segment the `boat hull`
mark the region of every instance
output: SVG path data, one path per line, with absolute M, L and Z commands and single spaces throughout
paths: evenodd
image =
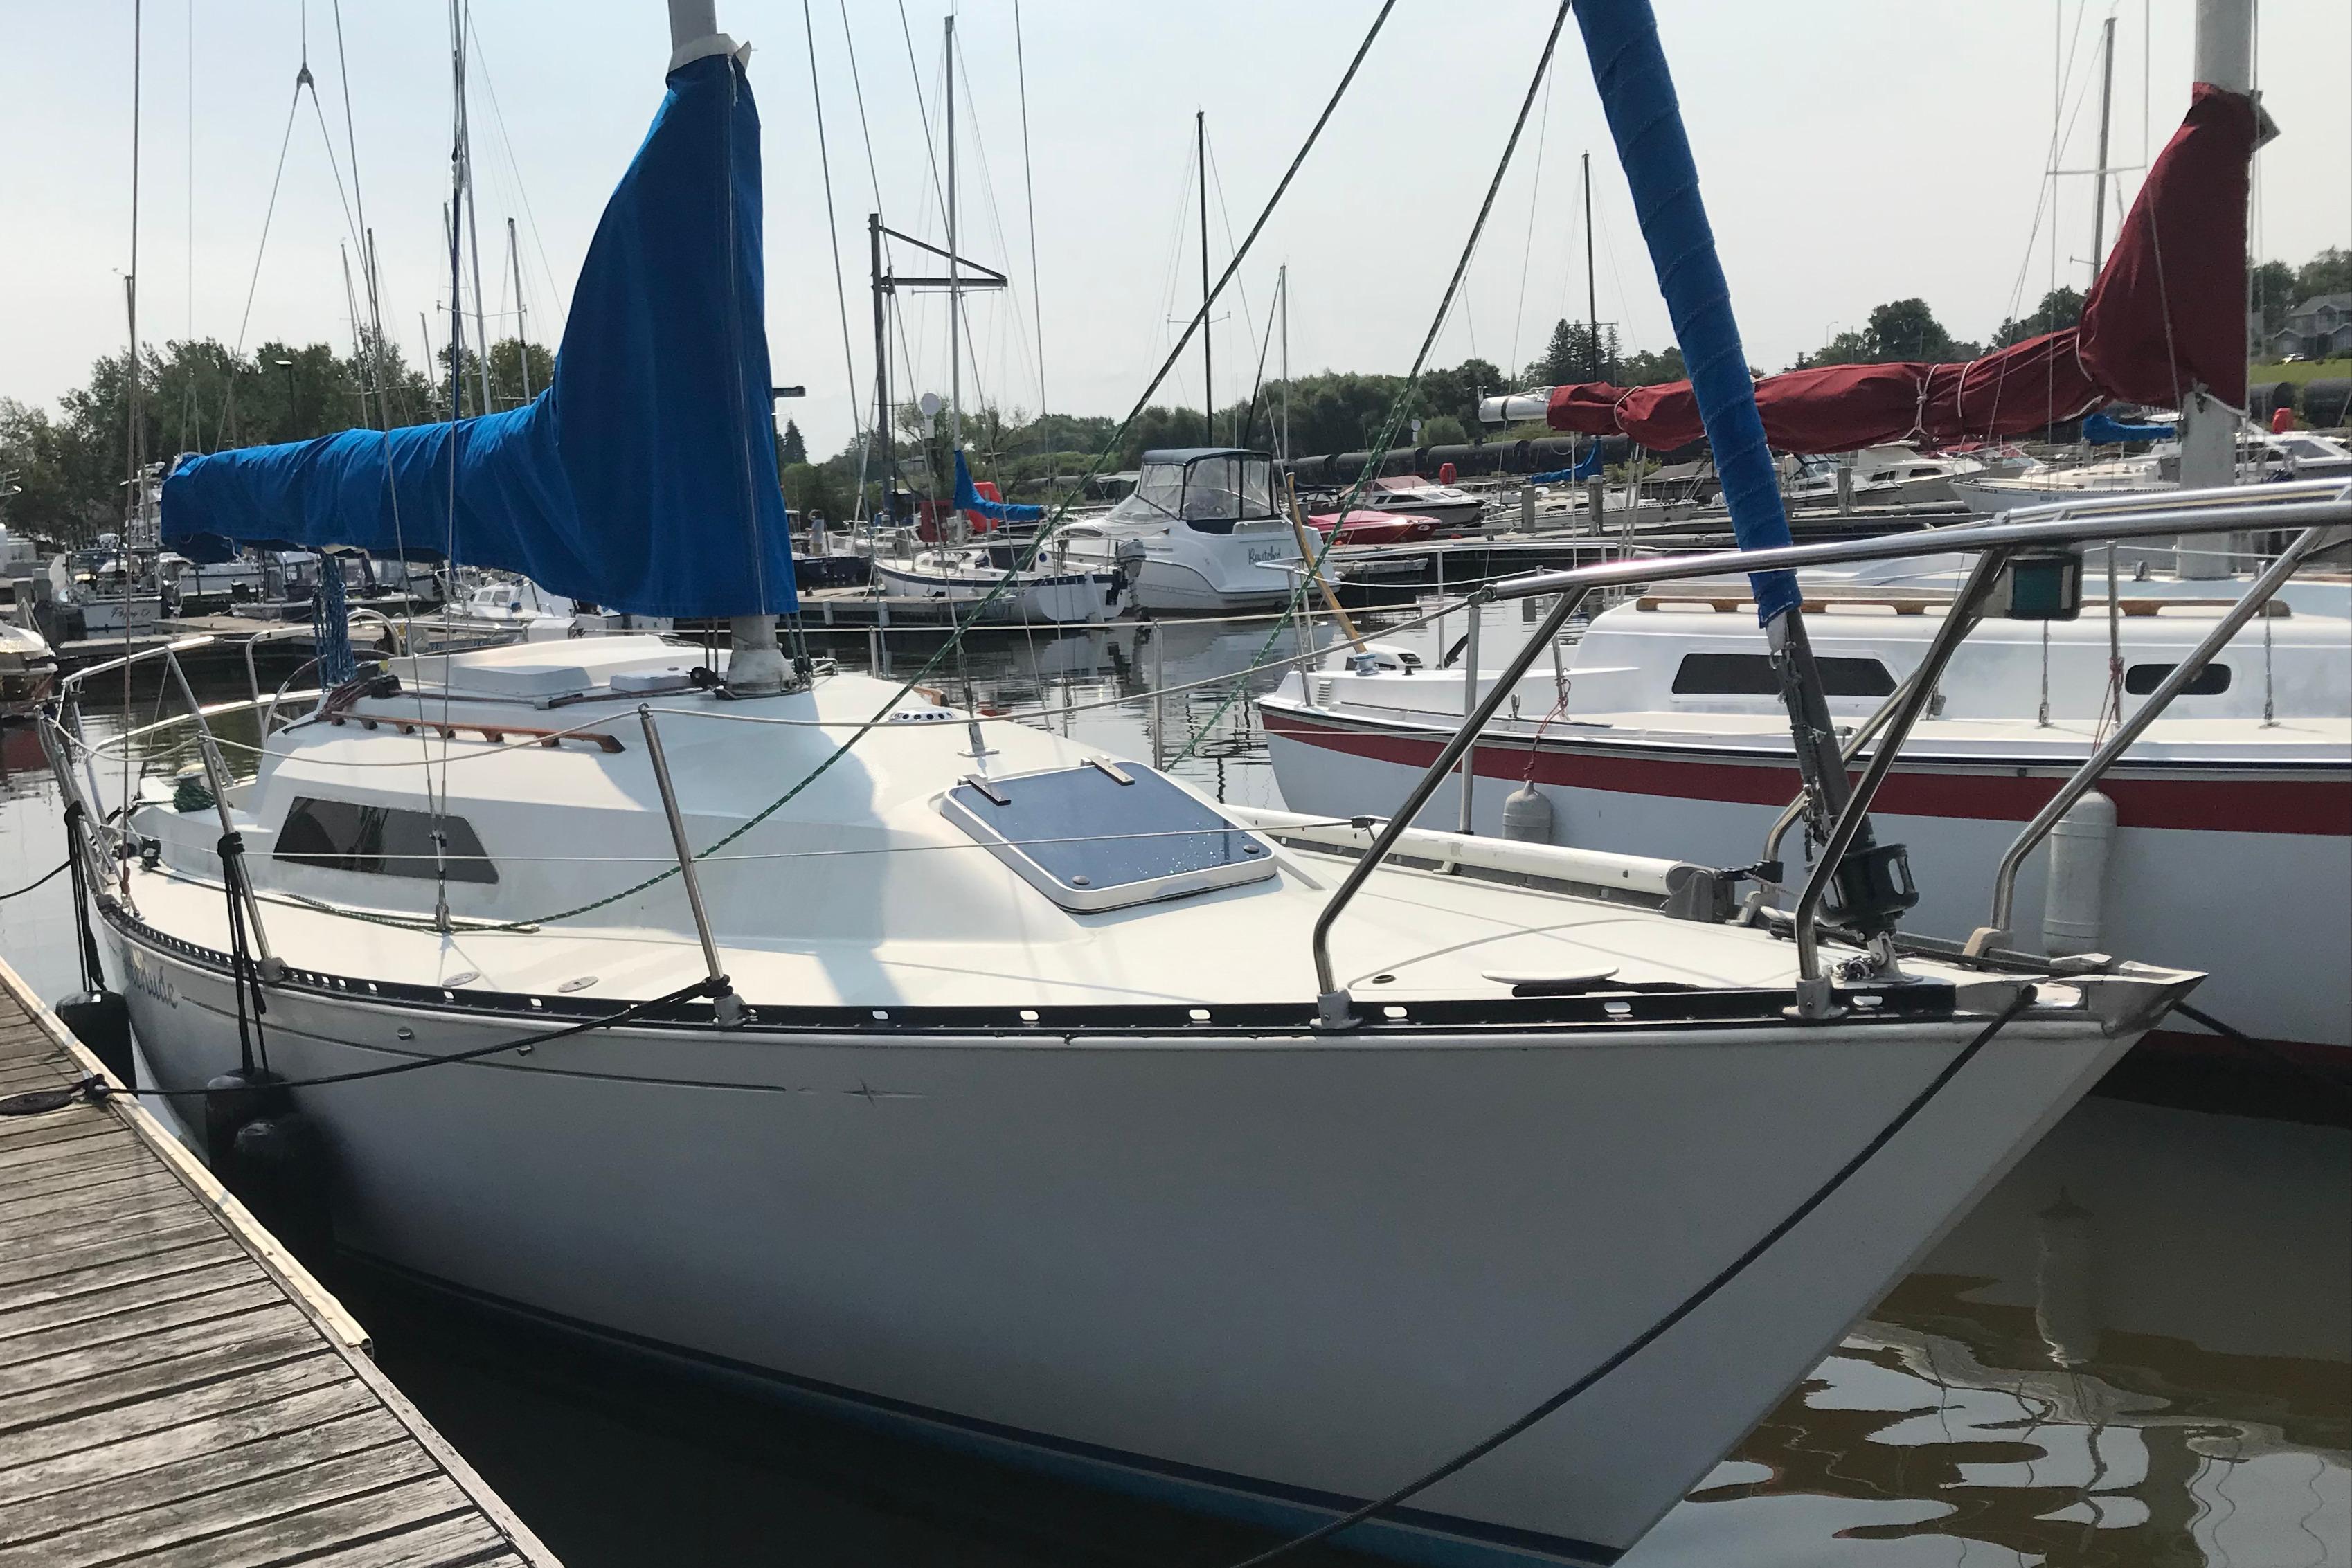
M 2210 972 L 2198 1004 L 2257 1040 L 2313 1061 L 2352 1061 L 2352 972 L 2312 957 L 2352 951 L 2352 774 L 2344 769 L 2168 768 L 2124 761 L 2100 786 L 2117 801 L 2122 820 L 2106 877 L 2101 949 L 2143 961 L 2185 965 Z M 1801 786 L 1789 757 L 1547 737 L 1533 756 L 1532 779 L 1551 803 L 1553 842 L 1730 867 L 1754 862 L 1775 820 Z M 1873 819 L 1879 839 L 1906 843 L 1922 898 L 1905 928 L 1961 940 L 1988 919 L 1994 868 L 2017 834 L 2073 770 L 2072 766 L 1944 763 L 1908 755 L 1891 774 Z M 1278 787 L 1290 810 L 1343 815 L 1392 810 L 1436 754 L 1443 737 L 1267 702 L 1260 706 Z M 1481 747 L 1473 807 L 1477 831 L 1501 833 L 1503 800 L 1530 776 L 1530 754 L 1523 742 Z M 2018 877 L 2011 928 L 2017 946 L 2040 947 L 2047 847 L 2030 855 Z M 1447 779 L 1421 812 L 1420 825 L 1451 831 L 1459 821 L 1457 782 Z
M 961 604 L 990 603 L 998 619 L 1032 624 L 1080 624 L 1108 620 L 1118 612 L 1120 596 L 1115 579 L 1092 573 L 1062 574 L 1020 581 L 999 593 L 996 578 L 944 575 L 907 570 L 877 559 L 871 564 L 871 582 L 882 591 Z
M 1720 1025 L 1325 1035 L 1014 1036 L 930 1030 L 720 1032 L 702 1025 L 589 1033 L 493 1062 L 450 1064 L 299 1096 L 326 1131 L 341 1241 L 478 1295 L 758 1377 L 778 1388 L 982 1449 L 1288 1530 L 1394 1486 L 1512 1418 L 1623 1344 L 1753 1242 L 1892 1119 L 1982 1022 L 1964 1018 L 1800 1026 L 1771 1011 Z M 1356 1540 L 1417 1562 L 1611 1562 L 1765 1414 L 1875 1298 L 2127 1045 L 2078 1015 L 2013 1022 L 1848 1185 L 1713 1301 L 1577 1402 Z M 315 975 L 271 991 L 269 1065 L 294 1080 L 517 1038 L 533 1015 L 370 1003 Z M 110 911 L 110 938 L 147 1059 L 165 1086 L 196 1085 L 238 1061 L 232 994 L 216 962 Z

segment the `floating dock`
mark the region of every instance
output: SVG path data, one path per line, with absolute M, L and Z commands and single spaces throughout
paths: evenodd
M 120 1092 L 98 1105 L 78 1101 L 41 1113 L 0 1117 L 0 1568 L 90 1568 L 121 1562 L 244 1568 L 298 1561 L 322 1568 L 388 1568 L 388 1564 L 556 1568 L 556 1560 L 378 1370 L 362 1329 L 144 1107 Z M 105 1071 L 0 961 L 0 1097 L 71 1085 Z

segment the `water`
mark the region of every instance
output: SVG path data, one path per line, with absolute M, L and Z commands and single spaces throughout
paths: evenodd
M 1957 1564 L 2279 1568 L 2352 1563 L 2352 1132 L 2091 1099 L 2073 1112 L 1624 1562 L 1631 1568 Z M 324 1270 L 374 1334 L 384 1368 L 572 1568 L 660 1563 L 1220 1564 L 1265 1544 L 1255 1532 L 898 1440 L 547 1336 L 331 1260 Z M 1184 756 L 1173 770 L 1232 801 L 1279 805 L 1254 714 L 1220 686 L 1167 701 L 1157 717 L 1135 692 L 1238 668 L 1267 644 L 1270 626 L 1169 625 L 1157 646 L 1129 632 L 991 632 L 926 678 L 957 696 L 1030 713 L 1125 757 Z M 23 886 L 63 858 L 59 808 L 30 727 L 0 729 L 0 890 Z M 47 997 L 78 985 L 68 878 L 0 905 L 0 951 Z M 887 651 L 892 672 L 909 676 L 938 642 L 895 632 Z M 1582 1369 L 1528 1367 L 1529 1405 Z M 835 638 L 844 664 L 864 667 L 867 640 Z M 89 710 L 92 736 L 120 730 L 120 710 Z M 1432 1459 L 1475 1434 L 1430 1433 Z M 135 723 L 153 717 L 157 694 L 141 690 Z M 238 695 L 242 674 L 202 695 Z

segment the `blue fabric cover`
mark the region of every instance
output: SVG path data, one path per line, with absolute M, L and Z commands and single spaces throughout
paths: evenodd
M 964 455 L 959 450 L 955 455 L 955 506 L 958 510 L 976 513 L 997 521 L 1040 521 L 1046 516 L 1045 507 L 990 501 L 979 496 L 968 470 Z
M 1524 482 L 1537 485 L 1578 481 L 1599 476 L 1603 466 L 1601 444 L 1597 439 L 1582 458 L 1570 467 L 1528 476 Z
M 739 62 L 714 55 L 679 68 L 647 136 L 608 204 L 583 265 L 550 387 L 523 409 L 386 433 L 356 429 L 310 441 L 190 457 L 165 481 L 161 507 L 164 543 L 200 562 L 227 559 L 240 544 L 352 546 L 389 556 L 437 557 L 520 572 L 555 594 L 644 615 L 716 617 L 796 609 L 787 518 L 777 479 L 763 309 L 761 187 L 757 110 Z
M 2092 444 L 2113 444 L 2172 439 L 2178 433 L 2174 425 L 2120 422 L 2103 412 L 2095 412 L 2084 418 L 2081 432 L 2083 441 Z
M 1744 549 L 1771 549 L 1792 543 L 1745 354 L 1699 190 L 1698 178 L 1649 0 L 1578 0 L 1575 9 L 1593 75 L 1708 437 L 1738 541 Z M 1782 571 L 1753 575 L 1760 621 L 1768 623 L 1801 601 L 1792 573 Z

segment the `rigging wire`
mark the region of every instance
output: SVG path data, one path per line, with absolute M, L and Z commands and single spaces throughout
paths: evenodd
M 853 437 L 861 436 L 865 429 L 858 380 L 853 351 L 833 191 L 810 0 L 802 0 L 812 85 L 812 112 L 816 124 L 829 238 L 847 382 L 846 390 L 851 404 Z M 862 499 L 862 480 L 858 490 Z
M 1073 496 L 1106 469 L 1210 312 L 1219 294 L 1235 276 L 1334 115 L 1393 10 L 1397 0 L 1384 0 L 1338 84 L 1222 276 L 1209 291 L 1187 329 L 1153 374 L 1125 418 L 1114 428 Z M 961 646 L 967 634 L 1003 597 L 1013 577 L 1008 572 L 960 619 L 948 640 L 880 706 L 867 725 L 854 732 L 778 797 L 692 857 L 699 862 L 758 827 L 794 800 L 849 754 L 865 734 L 885 724 L 900 701 L 926 681 L 944 660 Z M 589 903 L 530 919 L 488 924 L 473 929 L 494 931 L 551 924 L 619 903 L 679 874 L 677 865 Z M 1020 567 L 1025 570 L 1067 518 L 1069 499 L 1063 499 L 1030 540 Z M 406 928 L 428 928 L 419 923 L 350 910 L 333 910 L 343 918 Z M 1553 36 L 1568 9 L 1565 0 Z
M 1561 0 L 1543 49 L 1459 259 L 1407 375 L 1400 384 L 1380 439 L 1337 511 L 1343 520 L 1360 507 L 1362 495 L 1381 466 L 1409 408 L 1420 377 L 1460 293 L 1539 89 L 1549 75 L 1560 33 L 1574 0 Z M 1294 612 L 1308 591 L 1309 581 L 1321 577 L 1324 563 L 1342 531 L 1337 525 L 1324 538 L 1306 570 L 1296 574 L 1288 602 Z M 1200 731 L 1192 733 L 1174 760 L 1179 763 L 1190 758 L 1241 695 L 1238 685 L 1224 695 Z M 1279 626 L 1270 631 L 1258 656 L 1262 661 L 1282 633 Z
M 1521 363 L 1519 357 L 1527 287 L 1532 255 L 1532 247 L 1539 205 L 1541 175 L 1548 141 L 1549 111 L 1553 79 L 1547 78 L 1536 142 L 1536 158 L 1530 189 L 1528 224 L 1509 358 L 1503 371 L 1512 385 L 1517 385 Z
M 1013 0 L 1013 10 L 1015 40 L 1028 246 L 1032 275 L 1032 313 L 1035 330 L 1036 350 L 1035 365 L 1039 395 L 1038 417 L 1042 420 L 1046 411 L 1046 393 L 1041 291 L 1040 287 L 1028 110 L 1025 81 L 1025 49 L 1024 46 L 1019 0 Z

